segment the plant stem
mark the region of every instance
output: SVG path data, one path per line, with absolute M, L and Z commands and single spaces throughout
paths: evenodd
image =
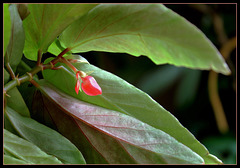
M 57 57 L 57 58 L 51 61 L 54 66 L 57 62 L 59 62 L 59 61 L 63 56 L 65 54 L 72 49 L 68 48 L 67 48 L 61 52 Z
M 32 76 L 33 76 L 37 73 L 42 70 L 42 66 L 41 68 L 42 65 L 34 67 L 31 71 L 17 78 L 15 78 L 9 82 L 4 86 L 4 89 L 5 93 L 15 87 L 21 84 L 22 83 L 26 82 L 30 80 L 32 80 Z
M 63 57 L 61 59 L 62 64 L 63 63 L 64 63 L 76 73 L 78 71 L 68 60 Z
M 42 50 L 40 49 L 39 48 L 38 53 L 37 65 L 40 65 L 42 56 Z
M 15 77 L 14 71 L 12 69 L 8 61 L 5 65 L 12 79 L 16 78 Z
M 12 79 L 11 81 L 7 83 L 4 87 L 4 94 L 8 93 L 6 92 L 8 91 L 24 82 L 30 81 L 30 82 L 35 84 L 35 86 L 38 86 L 34 80 L 32 79 L 34 75 L 40 71 L 44 70 L 45 69 L 53 69 L 57 67 L 54 67 L 54 65 L 59 62 L 63 62 L 64 63 L 68 66 L 75 72 L 77 72 L 77 69 L 68 61 L 64 58 L 63 59 L 63 55 L 67 53 L 67 52 L 71 50 L 70 48 L 67 48 L 61 52 L 58 56 L 49 63 L 47 64 L 42 64 L 41 61 L 42 51 L 40 50 L 38 50 L 38 60 L 36 66 L 31 70 L 25 74 L 19 77 L 15 77 L 15 76 L 10 66 L 6 65 L 11 71 L 10 72 Z

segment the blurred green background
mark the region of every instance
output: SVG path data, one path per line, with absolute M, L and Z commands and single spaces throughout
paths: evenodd
M 197 139 L 207 147 L 210 153 L 215 155 L 226 164 L 236 164 L 236 77 L 236 50 L 234 49 L 231 53 L 227 62 L 232 72 L 231 76 L 225 76 L 218 73 L 218 91 L 226 117 L 229 128 L 225 133 L 220 132 L 217 126 L 212 106 L 209 99 L 208 90 L 208 81 L 209 71 L 204 71 L 189 69 L 182 67 L 177 67 L 170 65 L 156 65 L 145 56 L 137 57 L 131 56 L 127 54 L 100 52 L 93 52 L 81 53 L 89 62 L 120 77 L 149 94 L 152 97 L 175 116 L 188 130 L 194 134 Z M 224 42 L 236 36 L 236 4 L 187 4 L 164 4 L 169 8 L 185 18 L 200 29 L 215 45 L 219 49 L 223 46 Z M 219 19 L 223 22 L 223 27 L 218 23 Z M 220 28 L 223 28 L 222 33 Z
M 127 54 L 100 52 L 93 52 L 81 53 L 90 63 L 110 72 L 120 77 L 147 93 L 167 110 L 173 114 L 180 122 L 186 128 L 202 143 L 206 146 L 210 153 L 222 160 L 224 164 L 236 164 L 236 49 L 232 49 L 229 57 L 226 61 L 232 72 L 228 77 L 218 73 L 218 92 L 226 117 L 228 125 L 228 130 L 224 132 L 219 130 L 211 103 L 209 97 L 208 83 L 210 71 L 195 70 L 182 67 L 176 67 L 168 64 L 162 65 L 155 65 L 151 60 L 144 56 L 138 57 L 131 56 Z M 200 29 L 212 42 L 219 50 L 224 46 L 226 41 L 236 36 L 236 4 L 164 4 L 169 8 L 185 18 Z M 30 65 L 36 65 L 32 61 L 24 60 Z M 44 54 L 43 59 L 53 55 L 50 54 Z

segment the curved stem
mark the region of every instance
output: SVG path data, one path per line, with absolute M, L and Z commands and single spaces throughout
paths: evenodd
M 61 59 L 62 64 L 63 63 L 64 63 L 76 73 L 78 71 L 68 60 L 63 57 Z
M 216 72 L 212 71 L 209 74 L 208 85 L 209 95 L 210 101 L 212 105 L 218 128 L 221 133 L 225 133 L 227 132 L 229 128 L 228 124 L 224 111 L 220 98 L 218 92 L 218 75 Z M 220 50 L 221 53 L 225 59 L 227 59 L 232 51 L 236 46 L 236 37 L 234 37 L 226 42 Z

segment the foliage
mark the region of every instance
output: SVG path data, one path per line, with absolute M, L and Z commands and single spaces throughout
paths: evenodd
M 207 149 L 170 113 L 143 91 L 115 75 L 91 64 L 84 58 L 75 54 L 91 51 L 101 51 L 119 53 L 126 53 L 136 57 L 144 55 L 158 65 L 167 63 L 188 68 L 211 70 L 224 74 L 230 74 L 230 70 L 219 52 L 206 36 L 197 28 L 185 19 L 162 4 L 10 4 L 4 4 L 4 141 L 4 164 L 101 164 L 105 163 L 116 164 L 222 164 L 221 160 L 209 153 Z M 29 60 L 36 61 L 35 67 L 31 67 L 27 64 Z M 53 55 L 44 61 L 43 56 L 50 53 Z M 91 91 L 96 87 L 98 91 Z M 29 81 L 34 87 L 29 86 Z M 178 71 L 172 75 L 178 75 Z

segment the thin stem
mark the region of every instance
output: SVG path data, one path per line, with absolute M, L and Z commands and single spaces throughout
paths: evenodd
M 37 65 L 40 65 L 42 56 L 42 50 L 40 49 L 39 48 L 38 53 Z
M 15 77 L 14 71 L 12 69 L 9 62 L 8 61 L 5 65 L 12 79 L 16 78 Z
M 61 59 L 62 64 L 63 63 L 64 63 L 76 73 L 78 71 L 68 60 L 63 57 Z
M 32 80 L 32 76 L 33 76 L 37 73 L 42 70 L 42 65 L 34 67 L 31 71 L 17 78 L 15 78 L 9 82 L 4 86 L 4 91 L 5 93 L 15 87 L 21 84 L 22 83 L 26 82 L 30 80 Z
M 208 85 L 209 95 L 210 101 L 212 105 L 218 128 L 221 133 L 225 133 L 227 132 L 229 128 L 228 124 L 224 111 L 220 98 L 218 92 L 218 75 L 216 72 L 212 71 L 209 74 Z M 225 59 L 227 59 L 236 46 L 236 38 L 234 37 L 226 42 L 220 50 L 221 53 Z
M 62 56 L 67 53 L 67 52 L 71 50 L 70 48 L 67 48 L 61 52 L 57 57 L 57 58 L 51 61 L 54 66 L 57 62 L 59 62 L 60 59 L 64 57 Z
M 47 64 L 42 64 L 40 59 L 42 55 L 42 53 L 40 49 L 38 52 L 38 58 L 37 65 L 31 70 L 25 74 L 19 77 L 16 77 L 14 76 L 13 80 L 12 80 L 5 85 L 4 88 L 4 94 L 6 95 L 9 90 L 21 84 L 22 83 L 29 81 L 35 85 L 36 86 L 40 86 L 32 79 L 34 75 L 40 71 L 44 70 L 45 69 L 59 69 L 63 67 L 59 66 L 61 67 L 54 67 L 55 64 L 59 62 L 63 62 L 64 63 L 68 66 L 75 72 L 77 72 L 77 69 L 67 60 L 62 56 L 67 53 L 67 52 L 71 50 L 70 48 L 67 48 L 61 52 L 56 58 L 49 63 Z M 14 74 L 15 73 L 12 73 L 12 77 Z M 10 73 L 11 75 L 11 72 Z

